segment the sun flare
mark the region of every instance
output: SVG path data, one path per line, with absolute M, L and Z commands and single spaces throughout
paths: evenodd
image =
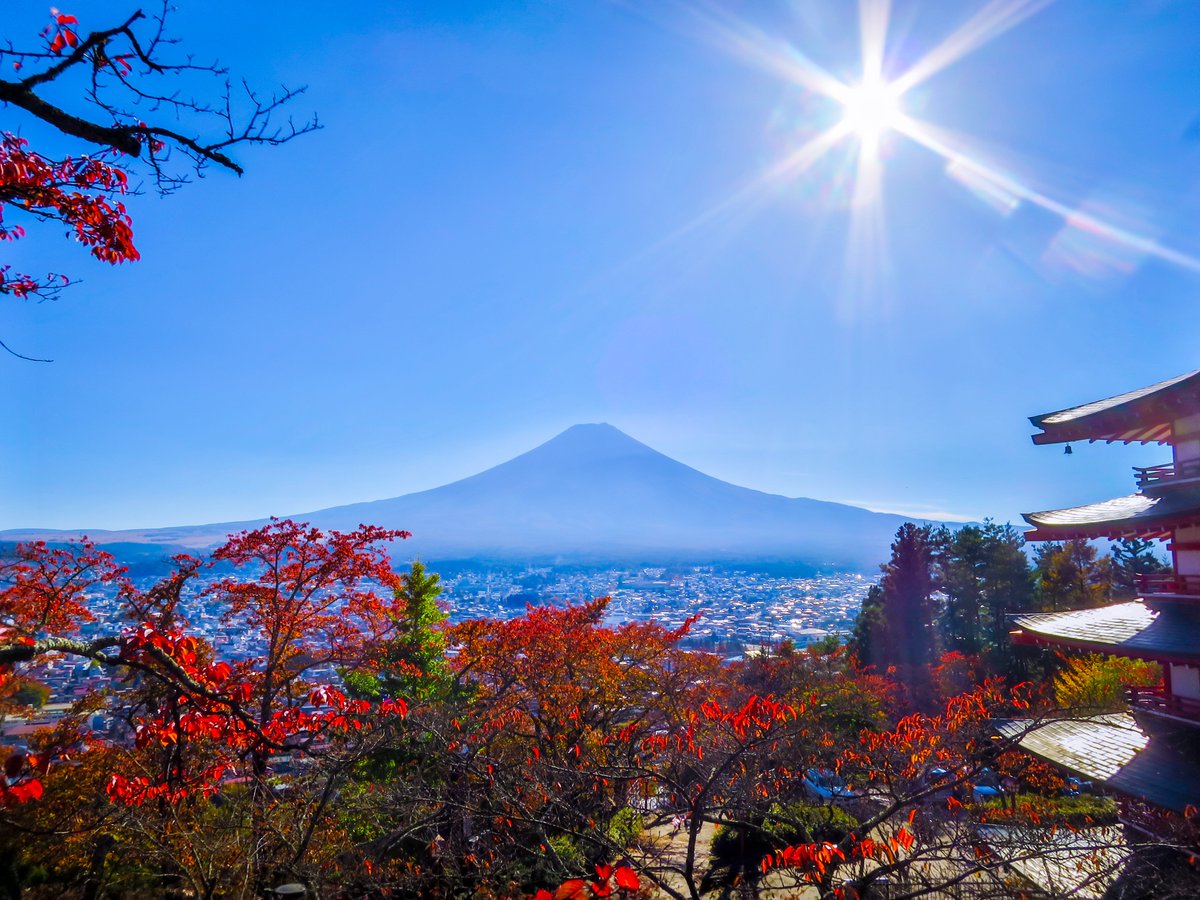
M 843 108 L 842 126 L 850 133 L 856 136 L 864 145 L 875 146 L 886 132 L 896 127 L 901 117 L 899 89 L 881 79 L 874 79 L 846 89 L 840 100 Z
M 899 56 L 887 54 L 892 0 L 859 0 L 860 62 L 858 81 L 851 83 L 837 77 L 798 47 L 735 17 L 707 7 L 694 13 L 704 38 L 733 55 L 833 104 L 827 108 L 822 102 L 821 129 L 799 128 L 796 145 L 744 187 L 673 233 L 672 238 L 754 203 L 760 203 L 773 191 L 786 188 L 807 171 L 851 172 L 843 181 L 849 188 L 852 265 L 862 270 L 882 254 L 886 237 L 882 213 L 884 170 L 891 154 L 885 152 L 885 139 L 910 142 L 943 158 L 947 176 L 963 185 L 1002 215 L 1010 215 L 1021 205 L 1034 206 L 1059 218 L 1063 227 L 1098 237 L 1124 252 L 1160 259 L 1193 271 L 1200 271 L 1200 257 L 1163 244 L 1150 235 L 1123 227 L 1084 208 L 1083 204 L 1051 186 L 1036 187 L 1015 171 L 986 159 L 967 137 L 931 123 L 920 111 L 928 99 L 916 93 L 918 87 L 1052 4 L 1054 0 L 979 0 L 980 8 L 924 54 L 900 67 Z M 843 165 L 816 168 L 821 159 L 838 154 Z M 824 118 L 825 109 L 838 116 L 831 124 Z M 826 196 L 843 196 L 833 189 Z

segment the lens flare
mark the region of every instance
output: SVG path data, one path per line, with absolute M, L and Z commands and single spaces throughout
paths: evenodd
M 761 200 L 839 148 L 856 150 L 848 247 L 855 272 L 886 256 L 882 185 L 884 164 L 880 151 L 888 134 L 910 141 L 945 160 L 946 175 L 983 200 L 1000 215 L 1009 216 L 1022 206 L 1033 206 L 1060 218 L 1068 233 L 1083 231 L 1132 258 L 1151 257 L 1194 271 L 1200 271 L 1200 257 L 1166 245 L 1139 228 L 1117 225 L 1118 217 L 1091 211 L 1067 198 L 1052 196 L 1049 188 L 1034 189 L 1029 180 L 986 161 L 946 129 L 908 113 L 903 102 L 909 92 L 1048 7 L 1054 0 L 984 0 L 981 8 L 935 46 L 901 70 L 889 65 L 887 50 L 891 0 L 858 0 L 861 68 L 857 83 L 847 83 L 823 68 L 800 49 L 717 8 L 702 3 L 677 6 L 698 26 L 697 36 L 735 57 L 837 106 L 841 117 L 816 135 L 806 134 L 800 145 L 737 192 L 677 230 L 669 240 Z
M 856 136 L 863 145 L 877 146 L 880 139 L 886 132 L 896 127 L 901 115 L 900 94 L 894 86 L 880 79 L 872 79 L 846 90 L 839 98 L 843 108 L 842 122 L 848 132 Z

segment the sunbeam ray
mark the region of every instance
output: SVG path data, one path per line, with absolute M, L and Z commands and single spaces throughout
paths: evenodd
M 885 207 L 881 184 L 882 169 L 877 158 L 864 164 L 861 147 L 855 186 L 855 197 L 851 208 L 845 248 L 844 280 L 841 298 L 841 313 L 851 319 L 865 306 L 877 307 L 886 300 L 886 289 L 889 260 L 885 216 Z
M 845 95 L 846 86 L 794 46 L 769 36 L 738 19 L 712 9 L 684 8 L 691 20 L 697 27 L 696 33 L 709 44 L 729 55 L 753 66 L 779 76 L 791 83 L 837 100 Z
M 800 174 L 812 166 L 848 135 L 848 129 L 840 123 L 815 136 L 729 196 L 677 228 L 650 247 L 644 252 L 649 253 L 709 223 L 737 207 L 754 202 L 780 181 Z
M 608 271 L 602 278 L 611 278 L 659 252 L 688 235 L 727 216 L 767 199 L 776 185 L 784 180 L 798 176 L 811 167 L 848 136 L 849 132 L 844 123 L 839 123 L 812 137 L 802 145 L 723 199 L 706 209 L 643 249 L 634 253 Z
M 890 0 L 859 0 L 860 41 L 863 82 L 885 81 L 883 69 L 890 12 Z
M 993 0 L 915 63 L 894 81 L 897 92 L 902 94 L 1006 32 L 1051 4 L 1055 0 Z
M 955 138 L 944 130 L 909 117 L 902 117 L 897 120 L 896 129 L 910 138 L 945 159 L 950 164 L 1011 196 L 1032 204 L 1061 218 L 1065 224 L 1087 231 L 1131 250 L 1175 264 L 1200 273 L 1200 258 L 1162 244 L 1154 239 L 1116 225 L 1082 209 L 1056 199 L 1023 183 L 1019 179 L 973 157 L 964 149 L 955 145 Z

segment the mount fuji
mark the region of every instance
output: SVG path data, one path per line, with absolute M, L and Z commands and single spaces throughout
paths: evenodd
M 392 498 L 346 505 L 288 516 L 325 529 L 348 530 L 365 523 L 411 531 L 414 538 L 395 548 L 399 558 L 417 554 L 428 562 L 468 560 L 579 563 L 606 562 L 788 562 L 830 569 L 872 571 L 887 557 L 891 540 L 905 517 L 832 502 L 770 494 L 721 481 L 664 455 L 607 424 L 580 424 L 508 462 L 445 486 Z M 226 534 L 263 523 L 259 520 L 153 529 L 88 532 L 98 544 L 125 543 L 201 548 L 219 544 Z M 5 540 L 41 539 L 60 540 L 78 533 L 23 529 L 0 533 Z

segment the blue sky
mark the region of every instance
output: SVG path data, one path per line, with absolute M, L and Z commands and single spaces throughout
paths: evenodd
M 904 114 L 953 134 L 967 168 L 894 130 L 882 139 L 878 194 L 856 205 L 854 134 L 809 168 L 747 193 L 743 189 L 841 116 L 839 105 L 764 65 L 759 49 L 791 47 L 844 82 L 860 75 L 858 8 L 847 2 L 685 4 L 554 2 L 254 5 L 182 1 L 174 30 L 200 58 L 215 56 L 260 86 L 308 84 L 295 112 L 317 111 L 325 129 L 279 149 L 241 152 L 245 178 L 217 172 L 166 200 L 149 193 L 130 201 L 142 262 L 109 269 L 44 227 L 3 250 L 16 269 L 66 271 L 84 280 L 53 304 L 6 303 L 0 317 L 4 341 L 53 365 L 0 358 L 7 410 L 0 438 L 0 527 L 139 527 L 281 515 L 433 487 L 507 459 L 577 422 L 607 421 L 671 456 L 721 478 L 758 489 L 924 515 L 1015 519 L 1020 512 L 1098 500 L 1134 490 L 1128 466 L 1166 461 L 1166 448 L 1033 448 L 1026 416 L 1128 390 L 1200 367 L 1200 234 L 1200 75 L 1195 54 L 1200 5 L 1184 1 L 1058 0 L 931 76 L 902 97 Z M 884 71 L 895 78 L 980 10 L 1017 5 L 893 2 Z M 50 151 L 81 152 L 6 109 L 0 121 Z M 62 6 L 87 24 L 108 24 L 112 2 Z M 7 28 L 40 29 L 44 7 L 24 2 Z M 867 220 L 878 238 L 867 247 L 848 237 Z M 1096 221 L 1162 249 L 1096 233 Z M 755 49 L 736 53 L 733 33 Z

